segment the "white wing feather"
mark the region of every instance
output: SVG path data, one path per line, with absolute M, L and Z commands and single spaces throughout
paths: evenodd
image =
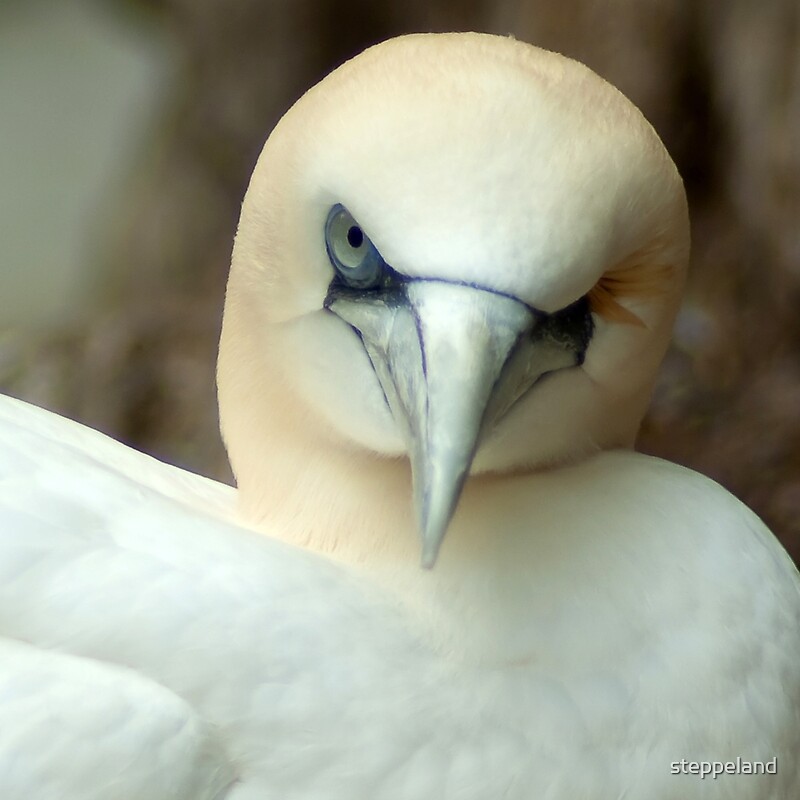
M 536 658 L 510 663 L 465 663 L 429 645 L 415 619 L 359 573 L 240 527 L 233 520 L 234 490 L 156 462 L 88 429 L 17 401 L 0 398 L 0 788 L 3 798 L 47 800 L 242 800 L 370 797 L 379 800 L 606 797 L 608 786 L 625 787 L 630 800 L 685 798 L 748 800 L 787 800 L 796 796 L 799 686 L 796 679 L 798 575 L 762 524 L 718 486 L 684 469 L 631 453 L 609 453 L 528 484 L 515 497 L 520 524 L 537 529 L 536 537 L 513 532 L 522 547 L 550 546 L 550 560 L 519 553 L 531 567 L 530 596 L 507 631 L 513 642 L 522 628 L 542 642 Z M 669 762 L 696 754 L 780 759 L 778 775 L 725 781 L 682 780 L 669 774 Z M 474 638 L 482 621 L 473 614 L 466 636 Z M 558 595 L 561 616 L 543 614 Z
M 178 696 L 131 670 L 47 650 L 0 638 L 0 786 L 5 800 L 185 800 L 214 800 L 222 797 L 235 778 L 212 729 Z

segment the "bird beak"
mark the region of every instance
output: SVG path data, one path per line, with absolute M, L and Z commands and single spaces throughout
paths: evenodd
M 488 290 L 436 280 L 410 280 L 391 294 L 337 294 L 328 298 L 327 307 L 354 328 L 360 336 L 406 444 L 412 468 L 414 499 L 422 545 L 422 567 L 432 568 L 481 439 L 543 373 L 579 363 L 584 355 L 555 337 L 535 333 L 549 319 L 517 299 Z

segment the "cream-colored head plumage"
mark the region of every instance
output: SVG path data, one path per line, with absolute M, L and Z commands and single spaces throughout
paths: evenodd
M 403 388 L 387 390 L 391 364 L 381 373 L 383 339 L 400 325 L 395 316 L 368 335 L 358 292 L 338 303 L 330 296 L 337 277 L 325 236 L 331 208 L 344 207 L 403 285 L 441 293 L 430 307 L 459 309 L 472 303 L 465 291 L 495 305 L 500 316 L 525 308 L 537 320 L 585 300 L 594 326 L 587 346 L 566 366 L 530 378 L 497 412 L 476 421 L 477 452 L 462 448 L 473 473 L 530 470 L 581 457 L 598 449 L 632 445 L 669 337 L 688 258 L 687 210 L 681 179 L 653 129 L 628 99 L 581 64 L 512 39 L 480 34 L 425 34 L 397 38 L 368 49 L 314 86 L 287 112 L 266 143 L 244 202 L 229 282 L 218 370 L 222 430 L 241 492 L 243 513 L 250 521 L 322 550 L 343 550 L 349 537 L 384 547 L 382 534 L 357 529 L 375 525 L 364 492 L 412 529 L 407 451 L 414 450 L 415 423 L 398 419 L 397 409 L 412 405 Z M 475 306 L 464 330 L 475 340 L 488 313 Z M 425 347 L 421 373 L 394 382 L 425 382 Z M 415 383 L 410 392 L 425 395 L 421 405 L 435 402 Z M 428 500 L 417 478 L 417 505 Z M 453 492 L 456 499 L 461 482 L 454 467 Z M 431 446 L 411 459 L 429 460 Z M 462 396 L 464 387 L 452 386 L 453 398 Z M 393 300 L 381 312 L 394 315 Z

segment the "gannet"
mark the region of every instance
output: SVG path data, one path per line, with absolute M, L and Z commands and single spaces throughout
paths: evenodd
M 513 39 L 475 33 L 402 36 L 369 49 L 324 78 L 288 111 L 266 142 L 244 201 L 227 292 L 218 370 L 221 427 L 239 487 L 236 491 L 153 460 L 86 428 L 9 398 L 0 403 L 0 791 L 4 798 L 155 800 L 421 800 L 795 800 L 800 794 L 800 582 L 795 568 L 765 525 L 723 488 L 692 471 L 631 450 L 681 296 L 689 248 L 686 199 L 679 175 L 654 131 L 631 103 L 587 67 Z M 732 763 L 739 774 L 692 774 L 690 763 Z M 774 760 L 776 774 L 748 774 L 745 765 Z

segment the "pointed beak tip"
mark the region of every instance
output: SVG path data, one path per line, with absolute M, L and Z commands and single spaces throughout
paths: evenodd
M 425 531 L 422 538 L 421 567 L 426 570 L 432 570 L 437 561 L 444 536 L 445 530 L 441 530 L 432 536 L 430 531 Z
M 421 557 L 421 568 L 428 571 L 432 570 L 437 562 L 438 552 L 429 550 L 427 548 L 423 550 Z

